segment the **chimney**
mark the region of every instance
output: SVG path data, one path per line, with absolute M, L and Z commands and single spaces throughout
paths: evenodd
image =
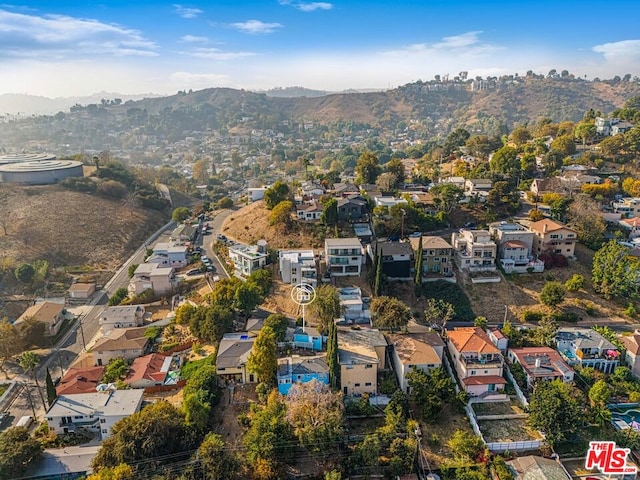
M 547 232 L 548 226 L 546 222 L 543 225 L 543 233 L 546 234 Z

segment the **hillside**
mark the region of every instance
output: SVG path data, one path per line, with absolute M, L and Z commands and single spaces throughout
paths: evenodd
M 19 187 L 0 184 L 0 218 L 7 221 L 7 236 L 0 228 L 0 258 L 8 258 L 16 262 L 30 262 L 40 259 L 45 259 L 55 266 L 67 265 L 72 266 L 90 265 L 98 269 L 114 271 L 152 233 L 168 221 L 163 213 L 142 208 L 133 208 L 122 203 L 97 196 L 68 190 L 58 186 Z

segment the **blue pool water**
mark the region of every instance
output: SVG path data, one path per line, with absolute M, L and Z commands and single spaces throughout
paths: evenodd
M 630 409 L 623 412 L 612 412 L 612 420 L 621 420 L 630 425 L 634 421 L 640 423 L 640 410 Z

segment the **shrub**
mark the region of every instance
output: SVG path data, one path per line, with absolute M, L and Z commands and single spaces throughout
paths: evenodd
M 635 306 L 631 301 L 628 305 L 628 307 L 624 310 L 624 314 L 630 318 L 636 318 L 638 313 Z
M 538 312 L 529 310 L 525 310 L 522 314 L 524 323 L 536 323 L 540 321 L 543 317 L 544 316 L 542 312 Z
M 565 282 L 565 287 L 568 291 L 572 292 L 576 292 L 585 287 L 586 280 L 584 276 L 580 274 L 575 274 Z
M 97 191 L 100 195 L 111 198 L 120 199 L 126 195 L 127 191 L 127 187 L 123 184 L 115 180 L 103 180 L 97 187 Z
M 540 294 L 540 301 L 544 304 L 548 306 L 554 307 L 558 305 L 563 302 L 566 291 L 564 285 L 559 282 L 555 281 L 548 281 L 544 286 Z

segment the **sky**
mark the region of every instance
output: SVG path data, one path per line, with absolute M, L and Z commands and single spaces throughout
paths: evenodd
M 620 0 L 614 3 L 588 0 L 523 1 L 417 0 L 406 1 L 358 0 L 251 0 L 192 1 L 183 3 L 155 1 L 47 1 L 0 3 L 0 93 L 25 93 L 51 97 L 89 95 L 98 92 L 173 94 L 179 90 L 225 87 L 255 90 L 294 86 L 333 91 L 349 89 L 386 89 L 440 75 L 469 72 L 469 77 L 533 72 L 546 74 L 550 69 L 565 70 L 579 76 L 607 78 L 628 73 L 640 76 L 640 1 Z

